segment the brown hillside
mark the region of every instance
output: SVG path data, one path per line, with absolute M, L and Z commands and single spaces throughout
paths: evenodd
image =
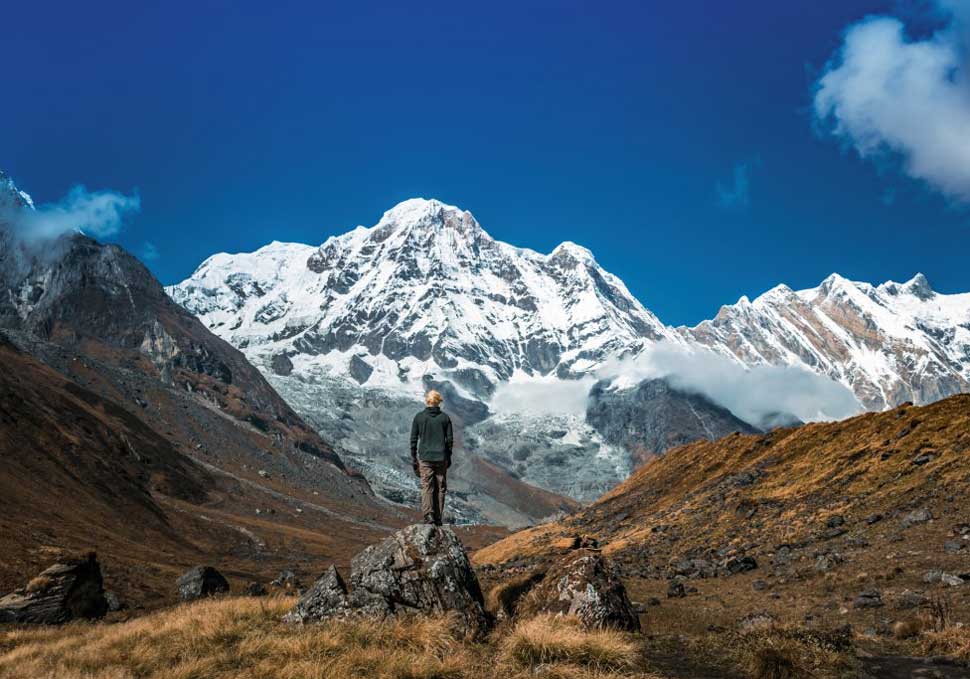
M 63 376 L 13 347 L 0 336 L 0 547 L 0 593 L 22 585 L 53 560 L 59 550 L 98 550 L 105 573 L 107 587 L 119 592 L 129 604 L 154 605 L 172 600 L 174 577 L 196 563 L 214 563 L 239 584 L 248 579 L 268 580 L 287 567 L 312 577 L 332 561 L 346 562 L 353 553 L 382 535 L 386 525 L 401 525 L 401 518 L 383 510 L 367 496 L 345 500 L 293 487 L 282 493 L 271 478 L 261 486 L 189 456 L 190 447 L 177 436 L 163 436 L 130 411 Z M 232 449 L 232 440 L 226 437 L 225 452 Z
M 857 623 L 862 628 L 887 633 L 890 623 L 918 615 L 922 604 L 938 598 L 952 607 L 955 621 L 970 617 L 970 395 L 959 395 L 922 408 L 908 406 L 833 423 L 817 423 L 755 436 L 733 435 L 714 442 L 703 441 L 683 446 L 647 463 L 628 480 L 587 508 L 561 522 L 525 530 L 476 553 L 474 560 L 497 580 L 531 569 L 566 548 L 574 536 L 592 536 L 619 567 L 637 599 L 658 598 L 661 605 L 645 609 L 644 626 L 734 625 L 745 614 L 764 612 L 780 620 L 795 622 Z M 684 585 L 686 597 L 666 597 L 673 582 Z M 880 601 L 859 601 L 862 591 L 877 591 Z M 940 582 L 939 571 L 953 578 Z

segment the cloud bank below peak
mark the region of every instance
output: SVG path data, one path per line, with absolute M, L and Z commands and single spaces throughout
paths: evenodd
M 884 16 L 870 17 L 850 26 L 845 34 L 843 44 L 816 83 L 814 97 L 814 115 L 822 130 L 844 141 L 866 159 L 891 157 L 899 160 L 903 171 L 957 202 L 970 203 L 970 5 L 964 0 L 935 0 L 938 13 L 946 18 L 946 24 L 930 36 L 912 40 L 902 20 Z

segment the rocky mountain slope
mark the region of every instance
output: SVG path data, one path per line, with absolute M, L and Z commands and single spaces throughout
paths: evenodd
M 0 568 L 0 586 L 22 575 L 21 559 L 29 566 L 44 561 L 44 550 L 98 548 L 107 564 L 145 574 L 146 591 L 125 593 L 146 602 L 169 596 L 167 575 L 202 559 L 242 558 L 234 573 L 267 576 L 284 566 L 299 568 L 315 556 L 337 558 L 410 519 L 407 512 L 376 497 L 362 475 L 346 468 L 331 447 L 293 411 L 240 352 L 207 330 L 198 320 L 173 302 L 150 273 L 124 250 L 74 233 L 38 243 L 16 231 L 17 211 L 33 207 L 5 176 L 0 183 L 5 208 L 0 219 L 0 322 L 4 372 L 0 426 L 4 520 L 2 548 L 9 556 Z
M 879 285 L 849 281 L 833 273 L 818 287 L 795 292 L 783 284 L 751 301 L 743 297 L 737 304 L 723 307 L 715 318 L 694 328 L 678 328 L 683 337 L 748 365 L 796 365 L 818 372 L 848 386 L 868 409 L 881 410 L 910 400 L 921 405 L 957 393 L 970 391 L 970 293 L 948 295 L 935 292 L 922 274 L 903 284 L 890 281 Z
M 736 435 L 684 445 L 646 463 L 622 484 L 589 507 L 561 521 L 519 532 L 478 552 L 474 560 L 497 580 L 519 577 L 578 543 L 596 544 L 619 565 L 637 601 L 654 603 L 645 610 L 649 630 L 669 631 L 775 621 L 833 627 L 849 622 L 866 634 L 888 635 L 893 622 L 929 618 L 933 600 L 949 608 L 950 621 L 966 620 L 970 612 L 970 508 L 965 501 L 970 481 L 970 395 L 957 395 L 925 407 L 903 406 L 887 412 L 865 414 L 840 422 L 810 424 L 760 435 Z

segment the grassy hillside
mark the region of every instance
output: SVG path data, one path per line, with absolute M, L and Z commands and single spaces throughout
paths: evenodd
M 484 570 L 488 584 L 509 580 L 539 568 L 581 539 L 595 540 L 618 566 L 634 600 L 649 603 L 641 619 L 647 633 L 681 632 L 700 635 L 712 629 L 735 629 L 749 619 L 830 629 L 850 623 L 856 632 L 890 644 L 898 636 L 904 651 L 918 652 L 916 630 L 970 623 L 970 412 L 970 395 L 961 395 L 921 408 L 907 406 L 833 423 L 820 423 L 753 436 L 734 435 L 714 442 L 703 441 L 678 448 L 642 467 L 627 481 L 589 507 L 560 522 L 519 532 L 474 554 L 474 562 Z

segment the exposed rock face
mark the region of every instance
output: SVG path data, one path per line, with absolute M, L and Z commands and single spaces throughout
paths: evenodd
M 460 633 L 469 638 L 480 637 L 489 627 L 480 586 L 460 541 L 450 528 L 418 524 L 402 529 L 383 541 L 368 548 L 353 558 L 351 564 L 351 591 L 347 588 L 335 567 L 331 566 L 285 617 L 285 621 L 304 623 L 351 615 L 386 617 L 412 613 L 432 615 L 453 612 L 457 614 Z
M 189 601 L 228 592 L 230 588 L 228 582 L 220 572 L 211 566 L 196 566 L 179 577 L 177 581 L 177 586 L 179 597 L 182 601 Z
M 611 388 L 607 382 L 598 382 L 590 391 L 586 419 L 608 442 L 642 454 L 660 454 L 674 447 L 700 439 L 715 440 L 734 432 L 753 433 L 757 430 L 702 395 L 683 392 L 672 387 L 663 379 L 644 380 L 630 389 Z
M 84 556 L 67 559 L 46 569 L 23 588 L 0 599 L 0 622 L 57 624 L 80 618 L 93 619 L 100 618 L 108 611 L 109 603 L 106 599 L 100 567 L 95 554 L 91 553 Z
M 562 560 L 546 573 L 545 577 L 525 598 L 518 610 L 521 615 L 530 615 L 538 613 L 551 613 L 577 616 L 587 629 L 610 627 L 631 631 L 640 631 L 639 620 L 623 585 L 612 569 L 608 561 L 598 553 L 587 553 Z
M 317 622 L 329 618 L 340 617 L 351 613 L 348 597 L 348 590 L 343 580 L 335 566 L 331 565 L 327 570 L 300 599 L 294 609 L 284 616 L 284 622 L 299 623 Z

